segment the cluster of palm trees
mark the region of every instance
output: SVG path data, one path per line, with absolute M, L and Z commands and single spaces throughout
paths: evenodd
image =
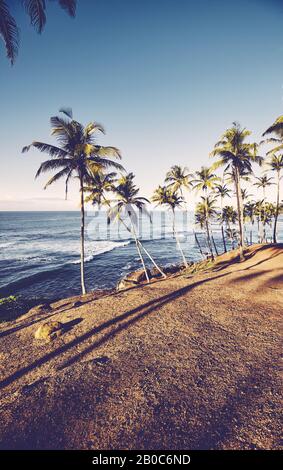
M 206 232 L 207 244 L 211 258 L 218 254 L 211 228 L 212 221 L 220 224 L 223 242 L 223 250 L 227 251 L 227 239 L 233 249 L 238 244 L 240 257 L 244 258 L 244 247 L 247 242 L 246 222 L 257 223 L 260 231 L 259 241 L 266 242 L 266 226 L 273 222 L 273 242 L 276 243 L 277 223 L 281 207 L 280 202 L 280 183 L 283 164 L 283 115 L 263 135 L 272 134 L 276 135 L 263 142 L 275 144 L 268 152 L 265 159 L 259 155 L 259 147 L 263 144 L 249 143 L 245 140 L 251 133 L 236 123 L 224 133 L 210 155 L 218 159 L 209 167 L 203 167 L 198 171 L 190 173 L 187 168 L 176 165 L 172 166 L 166 175 L 164 185 L 157 188 L 150 200 L 158 206 L 163 206 L 169 209 L 172 215 L 173 234 L 184 266 L 188 266 L 178 235 L 175 222 L 176 210 L 180 208 L 187 209 L 189 204 L 185 196 L 185 192 L 194 191 L 201 194 L 195 209 L 195 222 Z M 64 177 L 65 181 L 65 193 L 67 198 L 69 182 L 73 176 L 79 181 L 81 217 L 81 280 L 82 294 L 86 293 L 84 268 L 85 204 L 90 202 L 99 208 L 107 206 L 109 223 L 118 220 L 133 237 L 146 278 L 149 283 L 149 272 L 146 267 L 145 258 L 147 256 L 162 276 L 166 276 L 142 243 L 136 232 L 137 216 L 138 210 L 149 215 L 145 207 L 150 201 L 144 197 L 139 196 L 139 188 L 135 186 L 133 173 L 127 173 L 117 159 L 121 159 L 120 151 L 114 146 L 99 146 L 96 138 L 98 133 L 105 133 L 103 125 L 91 121 L 86 127 L 74 119 L 71 108 L 62 108 L 58 116 L 51 117 L 51 130 L 58 142 L 57 146 L 36 141 L 22 149 L 24 153 L 32 147 L 48 154 L 50 158 L 42 163 L 36 173 L 36 177 L 45 172 L 54 171 L 55 173 L 46 184 L 45 188 Z M 263 190 L 263 198 L 259 201 L 252 201 L 246 189 L 242 189 L 242 182 L 252 180 L 254 164 L 265 165 L 265 174 L 254 179 L 254 186 Z M 276 204 L 266 201 L 265 189 L 275 182 L 277 186 Z M 232 192 L 231 185 L 233 185 L 237 203 L 236 209 L 231 205 L 224 205 L 225 198 L 231 197 Z M 203 250 L 195 232 L 195 239 L 203 256 L 208 255 Z M 266 173 L 272 171 L 276 176 L 276 182 Z M 224 168 L 221 176 L 216 175 L 217 168 Z M 238 230 L 234 229 L 237 222 Z

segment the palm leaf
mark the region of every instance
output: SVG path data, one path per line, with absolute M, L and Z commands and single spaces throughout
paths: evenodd
M 59 109 L 59 112 L 64 114 L 71 119 L 73 119 L 73 115 L 72 108 L 68 107 L 63 107 Z
M 64 9 L 71 17 L 75 17 L 76 11 L 76 0 L 59 0 L 59 3 L 63 10 Z
M 45 15 L 46 5 L 45 0 L 23 0 L 23 4 L 27 13 L 30 17 L 31 25 L 34 26 L 38 33 L 42 32 L 46 23 L 46 13 Z
M 5 45 L 7 58 L 11 61 L 12 66 L 13 65 L 18 52 L 19 36 L 19 31 L 17 25 L 13 16 L 12 16 L 6 3 L 4 0 L 0 0 L 0 35 Z
M 121 159 L 122 157 L 119 149 L 115 147 L 110 146 L 106 147 L 97 145 L 95 146 L 94 147 L 94 152 L 96 156 L 103 157 L 107 156 L 110 158 L 116 158 Z
M 42 152 L 47 153 L 52 157 L 58 157 L 63 158 L 68 157 L 68 153 L 64 150 L 58 147 L 48 144 L 40 142 L 35 141 L 31 144 L 22 148 L 22 153 L 29 151 L 31 147 L 35 147 L 36 148 Z
M 36 174 L 35 178 L 36 178 L 41 174 L 51 170 L 55 170 L 63 167 L 66 168 L 67 166 L 70 172 L 70 168 L 71 169 L 69 165 L 72 164 L 72 160 L 70 159 L 65 158 L 61 159 L 57 159 L 47 160 L 41 164 Z
M 54 177 L 51 177 L 45 185 L 44 188 L 45 189 L 50 185 L 62 178 L 64 176 L 69 176 L 70 171 L 68 167 L 64 168 L 53 176 Z

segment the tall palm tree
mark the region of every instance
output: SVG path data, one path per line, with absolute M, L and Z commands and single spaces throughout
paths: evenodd
M 0 35 L 5 45 L 7 57 L 13 65 L 18 52 L 19 40 L 19 28 L 14 17 L 11 13 L 9 5 L 11 3 L 12 5 L 12 0 L 0 0 Z M 38 33 L 42 32 L 46 23 L 46 0 L 22 0 L 21 2 L 30 19 L 31 25 L 36 29 Z M 57 0 L 61 8 L 67 12 L 72 17 L 74 17 L 76 12 L 76 0 Z
M 195 218 L 196 222 L 201 228 L 206 230 L 208 247 L 210 251 L 212 259 L 214 260 L 214 255 L 212 246 L 212 242 L 210 232 L 210 220 L 217 216 L 217 212 L 215 204 L 217 200 L 209 196 L 201 196 L 201 202 L 197 203 L 195 214 Z
M 263 199 L 266 200 L 266 188 L 275 183 L 272 182 L 273 178 L 271 177 L 266 176 L 268 175 L 264 175 L 260 177 L 256 177 L 255 180 L 256 180 L 254 184 L 257 188 L 261 188 L 263 191 Z
M 168 207 L 172 212 L 173 235 L 176 241 L 177 246 L 181 254 L 185 266 L 187 269 L 188 264 L 181 246 L 178 235 L 176 231 L 175 222 L 175 212 L 177 208 L 181 207 L 184 202 L 183 198 L 177 195 L 177 193 L 173 191 L 169 188 L 165 186 L 159 186 L 154 192 L 153 196 L 152 196 L 151 200 L 159 205 Z
M 277 187 L 276 208 L 276 212 L 274 220 L 273 233 L 273 242 L 276 243 L 277 241 L 277 224 L 280 208 L 280 183 L 282 176 L 281 177 L 281 172 L 283 169 L 283 154 L 278 154 L 277 156 L 274 152 L 267 161 L 266 163 L 270 170 L 276 173 Z
M 192 185 L 191 181 L 192 175 L 193 174 L 188 173 L 188 171 L 187 167 L 182 168 L 182 167 L 178 165 L 175 165 L 171 167 L 171 168 L 167 173 L 165 178 L 165 182 L 168 183 L 168 187 L 174 192 L 176 193 L 180 192 L 181 197 L 184 198 L 183 191 L 183 189 L 190 189 Z
M 240 243 L 240 259 L 244 260 L 244 241 L 243 218 L 243 203 L 241 191 L 241 175 L 252 174 L 252 162 L 255 162 L 261 165 L 263 158 L 257 155 L 257 150 L 258 146 L 254 143 L 247 143 L 246 138 L 252 133 L 246 129 L 241 127 L 239 123 L 234 122 L 231 128 L 227 129 L 222 136 L 220 141 L 216 143 L 211 155 L 221 157 L 214 165 L 214 168 L 224 166 L 224 172 L 230 171 L 235 187 L 237 205 L 239 229 Z
M 36 177 L 48 171 L 56 171 L 55 175 L 46 183 L 45 188 L 64 177 L 65 181 L 65 196 L 67 199 L 68 187 L 71 178 L 74 176 L 79 179 L 80 189 L 81 229 L 81 280 L 82 294 L 86 294 L 84 268 L 84 243 L 85 221 L 84 196 L 84 187 L 88 180 L 89 172 L 89 165 L 95 165 L 103 169 L 111 167 L 123 171 L 123 166 L 106 157 L 112 157 L 121 158 L 119 150 L 115 147 L 104 147 L 97 145 L 95 135 L 99 132 L 105 133 L 104 128 L 99 124 L 95 122 L 91 122 L 85 127 L 73 118 L 72 110 L 68 108 L 59 110 L 66 116 L 55 116 L 50 119 L 52 132 L 60 146 L 56 146 L 36 141 L 23 148 L 23 152 L 28 152 L 32 146 L 42 152 L 46 153 L 52 158 L 43 162 L 36 173 Z
M 116 198 L 115 205 L 109 209 L 109 220 L 112 221 L 116 219 L 123 221 L 123 213 L 129 219 L 130 225 L 130 231 L 134 239 L 139 256 L 146 276 L 147 282 L 149 282 L 149 278 L 148 274 L 138 240 L 135 228 L 137 224 L 137 217 L 136 210 L 142 211 L 146 212 L 145 205 L 149 203 L 148 199 L 138 196 L 139 188 L 136 187 L 133 181 L 134 177 L 134 173 L 130 173 L 124 176 L 121 176 L 115 189 Z
M 231 191 L 225 183 L 221 184 L 216 184 L 214 191 L 216 195 L 216 197 L 220 198 L 220 202 L 221 214 L 222 212 L 223 206 L 223 202 L 225 197 L 231 197 L 230 195 Z M 221 216 L 220 218 L 221 228 L 224 251 L 227 252 L 226 242 L 225 240 L 224 229 L 223 224 Z
M 195 174 L 194 179 L 190 181 L 193 185 L 193 188 L 197 191 L 203 191 L 206 197 L 208 194 L 208 190 L 213 190 L 218 182 L 220 181 L 220 178 L 216 176 L 213 172 L 213 169 L 208 167 L 203 166 L 202 165 L 201 170 L 195 172 Z

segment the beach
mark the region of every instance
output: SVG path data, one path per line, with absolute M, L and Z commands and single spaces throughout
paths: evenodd
M 189 270 L 174 274 L 165 280 L 157 279 L 148 284 L 96 298 L 95 293 L 64 299 L 52 304 L 50 311 L 33 310 L 14 321 L 1 326 L 1 381 L 0 440 L 2 449 L 252 449 L 280 449 L 280 378 L 279 374 L 280 342 L 279 328 L 283 305 L 282 286 L 283 244 L 272 245 L 256 245 L 246 250 L 244 262 L 238 263 L 238 252 L 231 252 L 217 258 L 213 266 L 194 274 Z M 53 319 L 66 325 L 66 332 L 49 342 L 36 340 L 33 335 L 40 325 Z

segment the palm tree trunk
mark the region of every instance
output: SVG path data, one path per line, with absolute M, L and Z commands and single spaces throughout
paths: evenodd
M 214 254 L 212 248 L 211 240 L 210 236 L 209 227 L 207 219 L 206 220 L 205 222 L 207 234 L 207 239 L 209 248 L 212 258 L 213 261 L 214 259 Z
M 281 172 L 277 171 L 277 179 L 278 177 L 277 186 L 277 194 L 276 211 L 274 220 L 273 235 L 273 243 L 277 243 L 277 224 L 279 212 L 279 208 L 280 192 L 280 173 Z
M 199 241 L 195 232 L 196 231 L 193 231 L 195 239 L 199 249 L 200 253 L 203 258 L 204 260 L 205 258 L 205 256 L 203 252 Z
M 136 233 L 133 224 L 131 220 L 131 224 L 132 234 L 134 238 L 137 250 L 143 267 L 146 278 L 148 283 L 150 282 L 148 274 L 144 261 L 140 248 Z M 130 218 L 130 213 L 129 216 Z
M 239 245 L 240 251 L 240 259 L 242 262 L 245 258 L 244 257 L 244 244 L 243 223 L 243 209 L 241 189 L 240 184 L 240 179 L 239 170 L 236 166 L 235 169 L 235 187 L 236 191 L 237 207 L 238 215 L 239 229 L 240 241 Z
M 81 202 L 81 253 L 81 283 L 82 295 L 86 294 L 85 281 L 85 269 L 84 262 L 85 264 L 84 257 L 84 244 L 85 224 L 85 219 L 84 200 L 83 179 L 82 175 L 80 175 L 80 182 Z
M 173 220 L 173 234 L 176 241 L 176 243 L 181 254 L 185 267 L 188 268 L 188 264 L 182 249 L 180 243 L 180 242 L 175 229 L 175 212 L 172 208 Z
M 225 238 L 223 223 L 222 222 L 221 227 L 222 237 L 224 249 L 225 254 L 227 251 L 226 243 Z
M 217 256 L 219 255 L 216 245 L 213 235 L 211 235 L 211 237 L 213 244 L 215 252 Z

